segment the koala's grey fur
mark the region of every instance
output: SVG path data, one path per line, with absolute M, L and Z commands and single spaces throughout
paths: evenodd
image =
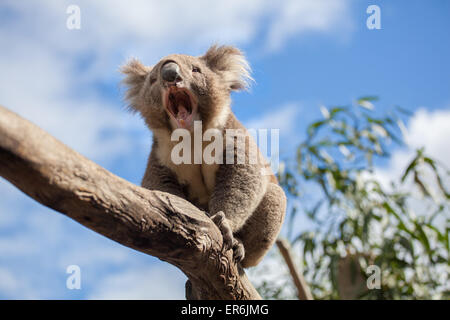
M 234 257 L 244 267 L 255 266 L 272 246 L 281 228 L 286 208 L 286 197 L 273 174 L 265 175 L 261 174 L 263 168 L 268 169 L 266 164 L 249 164 L 247 160 L 242 164 L 186 164 L 175 165 L 170 158 L 171 149 L 177 142 L 171 142 L 170 135 L 179 123 L 177 119 L 169 114 L 165 98 L 172 86 L 187 89 L 196 106 L 191 112 L 193 120 L 202 120 L 203 129 L 216 128 L 226 136 L 226 129 L 241 129 L 247 132 L 231 111 L 230 91 L 245 89 L 250 78 L 248 64 L 243 55 L 238 49 L 228 46 L 213 46 L 201 57 L 175 54 L 165 57 L 152 67 L 145 66 L 135 59 L 128 62 L 121 70 L 126 76 L 124 82 L 128 88 L 126 97 L 132 110 L 139 112 L 153 133 L 153 144 L 142 184 L 145 188 L 167 192 L 184 198 L 207 212 L 222 231 L 225 243 L 234 249 Z M 180 80 L 176 83 L 168 83 L 161 78 L 161 68 L 167 61 L 173 61 L 179 66 Z M 247 142 L 251 144 L 255 143 L 251 137 L 247 137 Z M 245 155 L 248 160 L 248 147 L 245 147 Z M 192 130 L 189 120 L 186 129 Z M 235 157 L 240 147 L 236 146 Z

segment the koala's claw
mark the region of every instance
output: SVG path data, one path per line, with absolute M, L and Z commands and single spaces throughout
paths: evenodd
M 218 227 L 223 237 L 223 242 L 226 248 L 233 249 L 233 257 L 236 262 L 240 262 L 244 259 L 245 255 L 245 250 L 241 240 L 237 239 L 238 238 L 233 237 L 233 232 L 231 229 L 230 225 L 225 217 L 224 211 L 220 211 L 211 217 L 211 218 Z
M 244 259 L 245 255 L 245 250 L 243 244 L 240 239 L 234 238 L 233 241 L 233 255 L 236 262 L 240 262 Z
M 223 211 L 219 211 L 219 212 L 212 216 L 211 218 L 213 221 L 218 227 L 221 232 L 223 237 L 224 245 L 228 248 L 232 248 L 233 244 L 233 236 L 231 227 L 230 227 L 228 222 L 225 217 L 225 215 Z
M 240 262 L 244 259 L 245 255 L 245 250 L 241 240 L 233 237 L 233 233 L 228 221 L 226 220 L 225 215 L 223 211 L 219 211 L 214 215 L 211 218 L 218 227 L 222 234 L 225 247 L 233 250 L 233 257 L 236 262 Z

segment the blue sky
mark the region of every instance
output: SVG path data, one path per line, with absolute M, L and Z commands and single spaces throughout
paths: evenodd
M 359 97 L 370 94 L 380 96 L 375 108 L 386 111 L 398 104 L 414 114 L 406 125 L 408 129 L 407 146 L 394 152 L 391 162 L 379 166 L 379 175 L 386 179 L 395 174 L 408 158 L 414 148 L 426 145 L 430 153 L 450 167 L 450 152 L 448 147 L 450 112 L 450 35 L 450 1 L 412 1 L 292 0 L 273 3 L 261 0 L 241 1 L 224 1 L 211 6 L 210 1 L 171 1 L 166 3 L 154 1 L 5 1 L 0 6 L 0 103 L 42 127 L 70 146 L 123 178 L 138 184 L 143 174 L 152 137 L 139 117 L 125 112 L 118 68 L 132 55 L 150 65 L 173 52 L 200 55 L 213 43 L 236 45 L 244 51 L 252 67 L 255 81 L 250 91 L 233 94 L 233 110 L 242 122 L 252 127 L 280 129 L 280 151 L 288 155 L 301 139 L 308 123 L 321 117 L 319 106 L 350 104 Z M 119 245 L 92 232 L 63 216 L 32 201 L 1 178 L 0 183 L 0 299 L 34 298 L 55 299 L 118 298 L 183 298 L 185 276 L 181 272 L 167 264 Z M 66 289 L 66 267 L 73 264 L 80 265 L 82 274 L 82 290 Z M 81 30 L 66 29 L 66 10 L 69 4 L 78 4 L 81 11 Z M 373 3 L 381 8 L 381 30 L 368 30 L 366 8 Z

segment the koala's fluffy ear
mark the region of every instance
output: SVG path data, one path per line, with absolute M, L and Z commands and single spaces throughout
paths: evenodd
M 126 75 L 122 82 L 127 88 L 125 99 L 129 102 L 131 109 L 138 110 L 138 102 L 139 94 L 145 83 L 147 75 L 151 72 L 152 68 L 144 65 L 137 59 L 133 58 L 120 68 L 120 72 Z
M 248 89 L 250 80 L 253 80 L 250 75 L 250 67 L 243 53 L 237 48 L 230 46 L 220 46 L 214 45 L 209 48 L 205 55 L 201 57 L 210 69 L 222 76 L 224 81 L 228 84 L 230 90 L 237 90 Z

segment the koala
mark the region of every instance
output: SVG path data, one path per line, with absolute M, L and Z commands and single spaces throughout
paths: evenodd
M 224 245 L 233 250 L 234 260 L 245 268 L 257 265 L 274 243 L 283 223 L 286 207 L 286 197 L 275 176 L 265 162 L 235 161 L 231 164 L 225 161 L 226 147 L 231 145 L 226 143 L 216 156 L 224 160 L 216 163 L 195 162 L 175 164 L 170 154 L 178 141 L 172 141 L 171 136 L 174 130 L 181 128 L 193 133 L 195 121 L 202 121 L 202 133 L 211 128 L 222 134 L 226 141 L 229 129 L 234 129 L 245 134 L 245 145 L 234 144 L 229 152 L 236 161 L 239 153 L 243 152 L 245 160 L 248 160 L 250 147 L 256 147 L 259 157 L 262 157 L 253 139 L 231 110 L 231 92 L 246 89 L 251 78 L 249 65 L 241 51 L 235 47 L 213 45 L 204 55 L 196 57 L 182 54 L 174 54 L 166 56 L 153 66 L 146 66 L 136 59 L 132 59 L 121 67 L 127 89 L 125 96 L 131 110 L 140 113 L 149 129 L 153 132 L 153 142 L 142 184 L 144 188 L 166 192 L 183 198 L 207 213 L 223 233 Z M 201 153 L 208 143 L 203 142 Z M 191 157 L 195 157 L 197 151 L 193 150 Z M 236 141 L 236 137 L 229 137 L 231 141 Z

